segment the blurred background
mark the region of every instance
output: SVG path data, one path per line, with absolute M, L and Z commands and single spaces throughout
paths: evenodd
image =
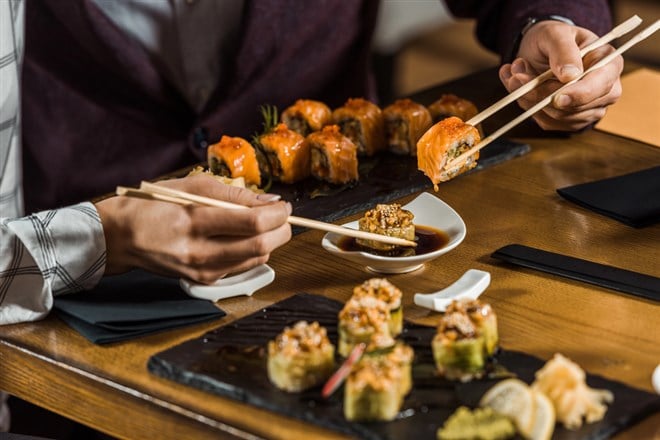
M 374 59 L 379 76 L 381 103 L 388 103 L 396 97 L 408 95 L 438 83 L 446 82 L 464 75 L 498 65 L 499 57 L 480 46 L 474 34 L 474 22 L 470 20 L 457 20 L 451 17 L 443 2 L 436 0 L 382 0 L 379 20 L 374 39 Z M 644 19 L 637 32 L 660 18 L 660 0 L 610 0 L 614 23 L 618 24 L 636 14 Z M 643 62 L 660 69 L 660 32 L 655 34 L 625 53 L 625 60 Z

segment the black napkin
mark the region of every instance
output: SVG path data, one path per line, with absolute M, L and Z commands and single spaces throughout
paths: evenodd
M 69 295 L 62 295 L 55 298 L 54 309 L 61 319 L 92 342 L 99 344 L 111 343 L 182 326 L 205 322 L 225 316 L 225 312 L 219 309 L 210 301 L 191 298 L 180 288 L 178 280 L 158 276 L 142 271 L 134 271 L 124 274 L 103 278 L 97 287 L 92 290 Z
M 620 176 L 558 189 L 558 194 L 570 201 L 601 214 L 607 216 L 634 227 L 644 227 L 660 221 L 660 166 L 651 168 Z

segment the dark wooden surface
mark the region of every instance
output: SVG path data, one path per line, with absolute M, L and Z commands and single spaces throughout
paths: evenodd
M 467 226 L 467 237 L 459 247 L 413 273 L 391 276 L 390 280 L 404 291 L 405 318 L 410 321 L 431 326 L 437 322 L 437 314 L 412 305 L 414 292 L 430 292 L 446 287 L 472 267 L 490 272 L 493 281 L 483 296 L 497 311 L 502 348 L 527 353 L 545 360 L 560 351 L 591 373 L 651 392 L 651 373 L 660 360 L 658 305 L 587 284 L 499 263 L 489 257 L 494 250 L 511 243 L 519 243 L 660 277 L 660 224 L 637 230 L 562 200 L 555 192 L 556 188 L 618 175 L 660 164 L 660 148 L 594 131 L 559 137 L 522 127 L 506 136 L 531 146 L 530 153 L 441 185 L 438 195 L 461 215 Z M 0 389 L 112 435 L 125 438 L 212 438 L 226 437 L 255 438 L 340 438 L 334 431 L 160 378 L 147 370 L 147 361 L 155 354 L 199 336 L 216 327 L 218 323 L 199 325 L 108 346 L 94 346 L 53 315 L 40 322 L 0 327 Z M 228 324 L 300 291 L 345 301 L 355 286 L 373 275 L 358 266 L 324 252 L 320 245 L 323 232 L 311 231 L 300 234 L 273 255 L 269 264 L 276 270 L 276 281 L 250 298 L 230 298 L 219 305 L 229 314 L 219 322 Z M 493 70 L 429 91 L 434 96 L 445 90 L 474 99 L 482 109 L 504 93 Z M 624 432 L 618 438 L 652 438 L 659 435 L 660 414 Z M 486 123 L 487 130 L 501 126 L 515 109 L 507 110 Z M 402 198 L 404 204 L 415 195 Z

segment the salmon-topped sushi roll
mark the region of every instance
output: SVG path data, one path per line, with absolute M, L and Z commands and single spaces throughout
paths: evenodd
M 468 100 L 452 94 L 443 94 L 440 98 L 427 107 L 435 124 L 443 119 L 453 116 L 457 117 L 464 121 L 468 121 L 479 113 L 475 104 Z M 475 126 L 479 132 L 480 136 L 483 136 L 483 131 L 480 123 Z
M 346 184 L 358 180 L 358 170 L 357 147 L 349 138 L 343 135 L 337 125 L 330 125 L 325 127 L 320 131 L 314 132 L 307 136 L 306 141 L 309 145 L 311 152 L 311 174 L 316 178 L 334 184 Z
M 303 136 L 306 136 L 312 132 L 321 130 L 324 126 L 331 123 L 332 115 L 331 109 L 324 103 L 319 101 L 307 99 L 299 99 L 292 105 L 285 109 L 281 116 L 283 122 L 291 129 L 297 132 Z
M 268 168 L 265 157 L 246 140 L 239 137 L 222 136 L 221 140 L 217 143 L 210 145 L 207 151 L 207 157 L 209 168 L 213 174 L 233 178 L 244 178 L 246 184 L 251 185 L 261 186 L 263 182 L 262 176 L 266 176 Z
M 449 161 L 456 158 L 480 142 L 480 136 L 478 131 L 474 126 L 464 123 L 459 117 L 449 117 L 433 125 L 420 139 L 417 144 L 418 156 L 418 169 L 422 171 L 430 178 L 436 191 L 438 183 L 449 180 L 457 175 L 469 170 L 476 166 L 479 155 L 478 151 L 468 157 L 466 161 L 457 168 L 449 170 L 445 168 Z
M 389 151 L 398 154 L 416 156 L 417 152 L 416 144 L 419 139 L 433 123 L 429 110 L 424 106 L 409 99 L 400 99 L 388 106 L 383 111 L 383 116 L 385 128 L 386 143 Z
M 257 141 L 265 154 L 269 164 L 272 177 L 284 183 L 294 183 L 303 179 L 310 175 L 310 149 L 303 136 L 287 127 L 284 123 L 280 123 L 275 128 L 268 132 L 259 136 Z
M 365 156 L 372 156 L 377 152 L 385 148 L 384 125 L 382 113 L 381 109 L 375 104 L 367 100 L 360 98 L 351 98 L 341 107 L 334 110 L 332 115 L 333 123 L 339 125 L 341 132 L 355 143 L 358 149 L 358 155 Z

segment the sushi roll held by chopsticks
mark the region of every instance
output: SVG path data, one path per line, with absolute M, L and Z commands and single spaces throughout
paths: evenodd
M 451 169 L 445 169 L 448 162 L 456 158 L 480 142 L 481 138 L 478 130 L 473 126 L 463 122 L 459 117 L 450 117 L 442 120 L 431 127 L 420 139 L 417 144 L 418 160 L 418 169 L 422 171 L 430 178 L 436 191 L 438 190 L 438 183 L 446 181 L 475 167 L 479 156 L 479 150 L 469 156 L 461 165 Z

